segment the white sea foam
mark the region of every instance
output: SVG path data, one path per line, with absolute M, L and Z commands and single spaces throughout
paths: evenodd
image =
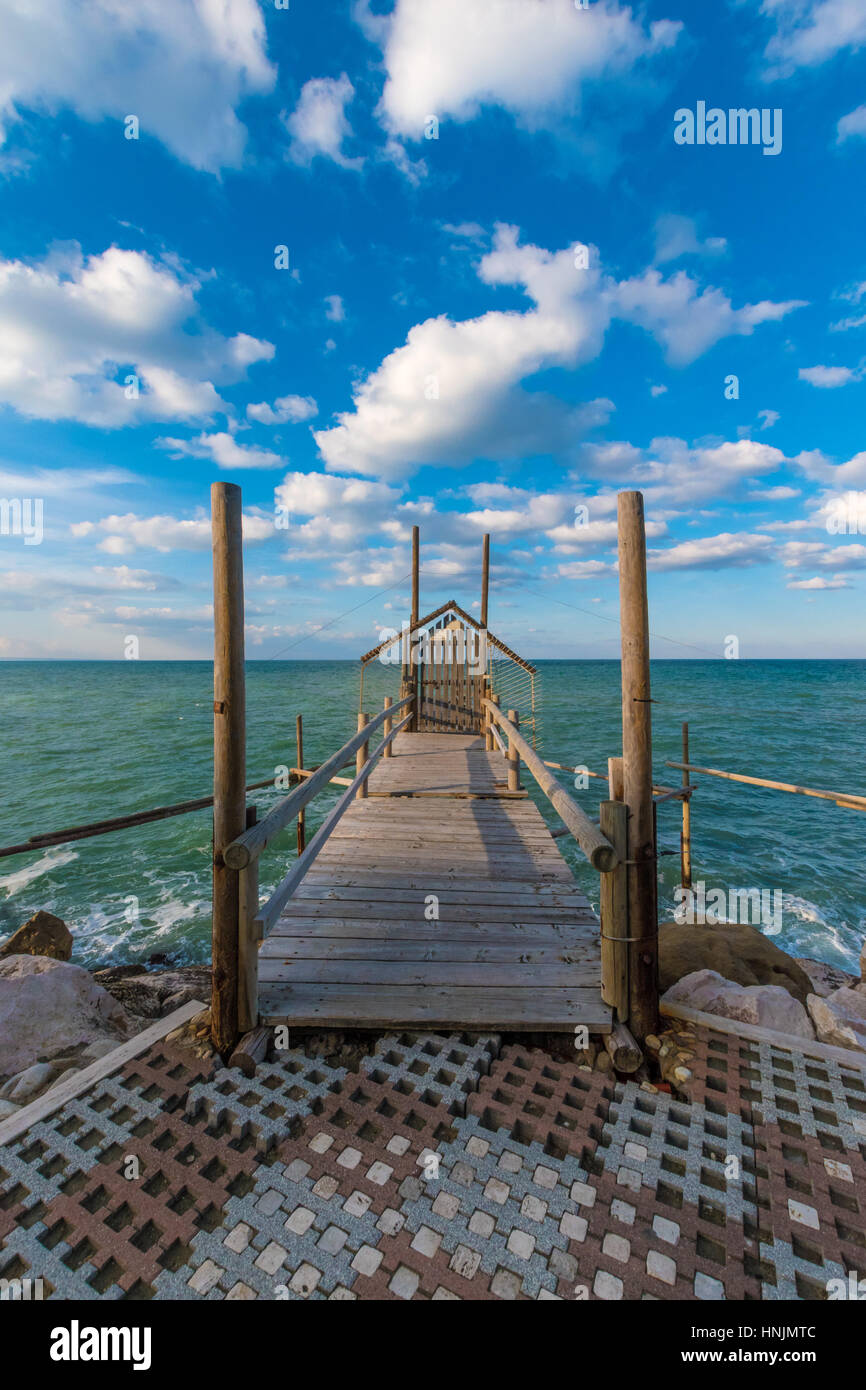
M 785 892 L 781 892 L 781 900 L 783 911 L 790 913 L 801 921 L 817 923 L 823 927 L 830 927 L 816 905 L 801 897 Z
M 0 888 L 6 891 L 7 897 L 11 897 L 45 874 L 70 863 L 78 858 L 77 852 L 67 849 L 53 849 L 46 852 L 42 858 L 0 879 Z

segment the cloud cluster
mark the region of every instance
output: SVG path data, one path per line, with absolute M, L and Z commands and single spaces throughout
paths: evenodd
M 391 15 L 373 15 L 366 0 L 355 9 L 370 38 L 382 45 L 386 79 L 381 104 L 382 120 L 394 135 L 418 140 L 430 115 L 467 122 L 486 105 L 499 105 L 529 127 L 541 126 L 558 114 L 580 110 L 582 89 L 588 82 L 615 77 L 673 47 L 683 26 L 664 19 L 644 26 L 629 9 L 612 0 L 596 0 L 584 10 L 568 0 L 467 0 L 398 0 Z
M 443 314 L 413 326 L 404 345 L 396 349 L 355 388 L 353 410 L 340 413 L 335 426 L 314 433 L 327 469 L 395 479 L 426 463 L 460 467 L 475 458 L 510 458 L 545 453 L 568 455 L 581 435 L 607 419 L 613 404 L 603 398 L 575 406 L 523 387 L 522 382 L 545 368 L 578 366 L 599 355 L 612 317 L 644 326 L 666 349 L 670 362 L 687 364 L 727 334 L 750 334 L 757 324 L 782 318 L 800 303 L 762 303 L 735 309 L 720 289 L 704 288 L 682 270 L 666 281 L 655 267 L 623 283 L 602 273 L 595 249 L 579 245 L 552 252 L 534 245 L 520 245 L 517 227 L 498 225 L 491 250 L 481 258 L 477 273 L 485 285 L 520 289 L 534 306 L 524 311 L 491 310 L 471 320 L 455 321 Z
M 847 49 L 856 51 L 866 45 L 866 10 L 860 0 L 761 0 L 761 12 L 775 23 L 775 29 L 765 49 L 766 75 L 771 79 L 787 77 L 799 68 L 818 66 Z
M 201 511 L 193 518 L 184 519 L 165 514 L 144 517 L 131 513 L 110 515 L 96 522 L 88 521 L 74 523 L 69 527 L 73 539 L 102 538 L 97 541 L 97 549 L 109 554 L 124 555 L 140 550 L 153 550 L 164 553 L 180 550 L 201 551 L 210 549 L 212 542 L 210 518 Z M 245 513 L 243 519 L 243 536 L 246 544 L 272 539 L 275 535 L 274 520 L 254 513 Z
M 72 419 L 95 426 L 114 428 L 146 421 L 200 421 L 227 410 L 216 385 L 239 380 L 250 364 L 273 357 L 273 346 L 241 332 L 229 339 L 203 323 L 195 298 L 199 281 L 142 253 L 114 248 L 86 258 L 75 244 L 57 250 L 35 265 L 16 260 L 0 261 L 0 401 L 28 416 L 49 420 Z
M 352 134 L 345 107 L 351 103 L 355 95 L 354 87 L 344 72 L 338 79 L 324 77 L 311 79 L 303 86 L 297 106 L 291 114 L 283 117 L 291 140 L 288 153 L 290 160 L 300 165 L 309 166 L 317 156 L 324 156 L 346 169 L 360 169 L 365 161 L 361 157 L 351 158 L 344 153 L 343 144 Z
M 124 139 L 123 122 L 128 115 L 138 116 L 141 138 L 154 137 L 193 168 L 214 172 L 241 164 L 247 134 L 235 111 L 245 97 L 270 91 L 277 75 L 265 52 L 265 24 L 257 0 L 139 0 L 131 5 L 109 0 L 0 0 L 3 40 L 0 51 L 0 118 L 7 129 L 33 111 L 55 115 L 69 109 L 85 121 L 117 120 L 119 141 Z

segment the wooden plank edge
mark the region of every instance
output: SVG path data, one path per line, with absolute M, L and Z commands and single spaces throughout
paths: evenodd
M 573 1021 L 564 1022 L 560 1019 L 547 1019 L 542 1015 L 536 1020 L 514 1022 L 493 1020 L 480 1023 L 466 1023 L 452 1016 L 433 1017 L 429 1019 L 401 1020 L 387 1015 L 380 1019 L 360 1020 L 353 1016 L 339 1014 L 323 1015 L 290 1014 L 281 1012 L 277 1014 L 261 1014 L 264 1024 L 270 1027 L 285 1025 L 290 1028 L 349 1029 L 354 1031 L 379 1033 L 399 1029 L 404 1031 L 421 1033 L 435 1031 L 485 1034 L 491 1032 L 518 1034 L 544 1032 L 572 1034 L 574 1030 Z M 612 1030 L 612 1021 L 593 1021 L 587 1025 L 590 1036 L 604 1037 Z
M 833 1060 L 851 1069 L 866 1073 L 866 1053 L 806 1039 L 798 1036 L 739 1022 L 720 1015 L 711 1014 L 683 1005 L 667 1003 L 660 1001 L 660 1015 L 679 1021 L 688 1022 L 748 1041 L 763 1042 L 782 1049 L 798 1052 L 825 1060 Z
M 0 1124 L 0 1145 L 9 1144 L 35 1124 L 53 1114 L 70 1100 L 90 1089 L 96 1083 L 111 1075 L 128 1062 L 209 1006 L 204 1002 L 193 1000 L 175 1010 L 126 1042 L 120 1044 L 110 1053 L 58 1084 Z

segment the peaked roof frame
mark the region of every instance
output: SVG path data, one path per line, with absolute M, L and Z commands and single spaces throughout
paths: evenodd
M 479 632 L 485 631 L 481 623 L 472 617 L 454 600 L 450 600 L 420 619 L 408 629 L 410 636 L 418 630 L 448 612 L 452 612 Z M 536 674 L 536 668 L 517 654 L 487 629 L 487 640 L 501 652 L 530 674 Z M 378 656 L 380 652 L 393 645 L 397 639 L 392 637 L 383 641 L 360 658 L 362 665 L 366 665 L 371 660 Z

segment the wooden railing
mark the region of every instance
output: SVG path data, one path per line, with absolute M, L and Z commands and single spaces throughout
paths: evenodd
M 583 810 L 561 786 L 520 731 L 515 712 L 510 710 L 507 718 L 492 699 L 485 699 L 483 703 L 489 717 L 503 732 L 507 740 L 507 755 L 509 762 L 509 790 L 517 790 L 517 786 L 512 784 L 517 780 L 520 759 L 524 762 L 540 788 L 554 807 L 593 867 L 601 873 L 609 873 L 617 867 L 619 856 L 609 840 Z
M 488 751 L 497 743 L 508 759 L 510 789 L 516 790 L 519 784 L 519 763 L 521 757 L 537 783 L 561 818 L 562 826 L 551 833 L 556 837 L 568 833 L 572 835 L 589 861 L 600 874 L 600 901 L 602 998 L 616 1010 L 617 1027 L 624 1025 L 629 1015 L 629 917 L 627 877 L 628 841 L 627 829 L 628 809 L 621 798 L 601 801 L 599 822 L 592 820 L 564 789 L 549 769 L 551 765 L 542 760 L 520 732 L 518 713 L 512 709 L 505 718 L 495 697 L 484 700 Z
M 411 723 L 413 708 L 394 726 L 392 717 L 405 707 L 414 706 L 414 697 L 410 695 L 393 704 L 387 699 L 383 710 L 368 721 L 366 714 L 359 718 L 360 729 L 333 756 L 308 775 L 259 822 L 252 824 L 225 848 L 223 858 L 227 867 L 238 872 L 239 928 L 238 1013 L 241 1032 L 254 1028 L 257 1018 L 258 948 L 353 800 L 366 792 L 366 782 L 381 756 L 387 756 L 394 738 Z M 357 761 L 357 773 L 265 904 L 258 902 L 258 861 L 265 849 L 354 756 Z M 368 749 L 370 735 L 384 725 L 382 741 L 372 754 Z

